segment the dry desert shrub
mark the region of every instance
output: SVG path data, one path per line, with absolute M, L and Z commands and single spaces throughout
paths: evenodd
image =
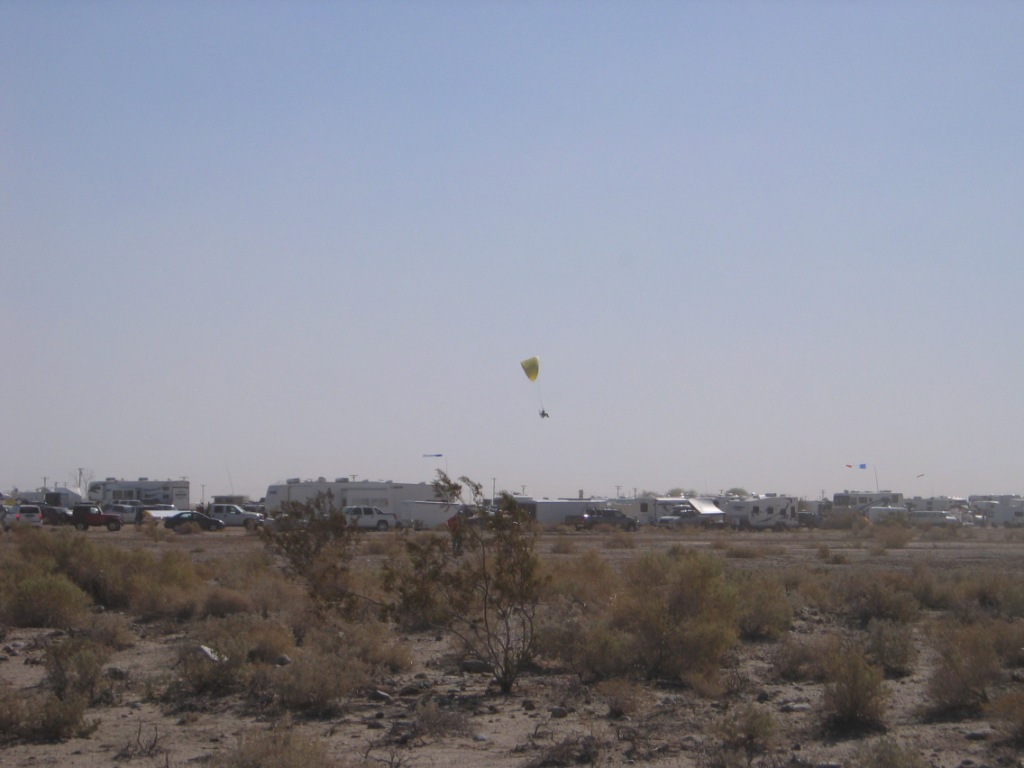
M 993 646 L 1002 665 L 1006 667 L 1017 668 L 1024 667 L 1024 619 L 1004 620 L 997 619 L 986 623 L 987 630 L 991 637 Z
M 738 544 L 730 544 L 724 548 L 724 554 L 727 558 L 734 559 L 758 559 L 765 556 L 766 552 L 762 548 L 748 545 Z
M 888 678 L 901 678 L 911 675 L 919 653 L 915 642 L 913 628 L 906 624 L 883 619 L 874 619 L 869 622 L 866 633 L 866 650 L 870 658 L 883 669 Z
M 979 712 L 988 699 L 989 688 L 999 680 L 1001 670 L 992 632 L 988 626 L 977 624 L 965 626 L 934 626 L 930 633 L 937 656 L 936 663 L 928 682 L 929 709 L 933 714 L 946 716 L 971 715 Z
M 856 730 L 880 727 L 883 718 L 887 696 L 882 670 L 871 663 L 862 649 L 851 643 L 845 643 L 840 646 L 840 650 L 826 661 L 826 679 L 823 698 L 823 708 L 827 724 L 832 728 L 840 730 Z
M 235 748 L 215 755 L 207 764 L 213 768 L 333 768 L 338 764 L 329 758 L 327 749 L 323 742 L 286 726 L 272 730 L 248 735 L 242 738 Z
M 603 549 L 614 550 L 622 550 L 635 548 L 636 544 L 634 535 L 624 531 L 616 529 L 612 529 L 609 535 L 604 538 L 602 543 Z M 597 530 L 601 530 L 602 526 L 598 526 Z
M 961 622 L 971 622 L 983 617 L 1024 618 L 1024 582 L 1015 574 L 1006 570 L 984 569 L 976 569 L 959 574 L 954 590 L 954 603 L 951 609 Z
M 111 680 L 103 674 L 103 668 L 111 654 L 110 649 L 86 638 L 70 637 L 47 647 L 45 657 L 46 674 L 45 685 L 61 701 L 80 697 L 87 705 L 112 702 L 113 697 Z
M 929 764 L 920 754 L 916 748 L 901 745 L 894 737 L 886 736 L 867 744 L 861 745 L 855 752 L 850 762 L 847 764 L 848 768 L 928 768 Z
M 29 576 L 15 585 L 3 604 L 3 615 L 6 621 L 15 626 L 68 629 L 82 622 L 90 603 L 88 595 L 63 575 L 56 572 Z
M 547 768 L 551 766 L 561 766 L 584 765 L 597 766 L 604 765 L 607 758 L 609 745 L 594 735 L 585 735 L 572 733 L 566 736 L 556 743 L 544 747 L 538 755 L 524 764 L 523 768 Z
M 91 614 L 86 620 L 82 628 L 83 635 L 97 643 L 113 650 L 124 650 L 133 646 L 138 639 L 127 616 L 119 613 L 104 612 L 106 613 Z
M 395 636 L 389 625 L 373 619 L 362 621 L 352 621 L 342 620 L 313 629 L 305 635 L 303 645 L 325 655 L 334 655 L 352 658 L 364 663 L 372 670 L 389 673 L 405 672 L 412 667 L 412 653 L 408 646 Z
M 545 597 L 548 601 L 554 598 L 564 598 L 572 604 L 591 606 L 607 602 L 620 587 L 621 579 L 611 565 L 595 550 L 590 549 L 571 559 L 555 561 L 546 565 L 546 579 Z
M 640 700 L 641 689 L 634 681 L 623 678 L 615 678 L 599 682 L 596 688 L 597 692 L 604 700 L 608 708 L 608 716 L 612 718 L 620 718 L 624 716 L 631 716 L 635 714 Z
M 386 532 L 374 532 L 370 535 L 362 536 L 359 545 L 359 550 L 362 554 L 377 557 L 395 557 L 400 555 L 404 547 L 402 534 L 398 531 Z
M 653 679 L 692 680 L 716 675 L 723 658 L 734 645 L 738 636 L 736 594 L 725 575 L 724 566 L 719 558 L 701 552 L 690 552 L 675 558 L 664 553 L 644 553 L 624 566 L 624 572 L 613 590 L 604 594 L 601 600 L 577 603 L 575 613 L 564 617 L 560 628 L 552 628 L 554 638 L 543 643 L 544 649 L 566 663 L 585 680 L 629 676 Z
M 161 553 L 153 563 L 150 571 L 133 579 L 130 594 L 131 610 L 143 620 L 148 621 L 167 618 L 182 621 L 191 618 L 198 612 L 206 587 L 186 553 L 176 550 Z
M 714 764 L 723 768 L 746 766 L 751 766 L 756 757 L 770 751 L 777 728 L 777 724 L 773 715 L 767 708 L 754 704 L 747 704 L 736 708 L 714 724 L 713 731 L 718 740 L 720 750 L 713 760 Z
M 566 535 L 559 535 L 555 540 L 551 547 L 551 553 L 557 555 L 567 555 L 572 554 L 576 551 L 575 543 Z
M 85 721 L 86 701 L 81 697 L 71 697 L 62 700 L 51 692 L 40 694 L 31 693 L 27 695 L 20 694 L 4 683 L 0 683 L 0 741 L 21 740 L 32 743 L 55 742 L 77 737 L 85 737 L 95 731 L 99 724 L 99 720 Z
M 830 633 L 825 635 L 814 635 L 799 637 L 788 633 L 780 644 L 775 659 L 775 673 L 782 680 L 789 682 L 824 682 L 827 678 L 828 661 L 841 652 L 842 640 L 838 634 Z
M 269 688 L 279 706 L 286 710 L 314 717 L 331 717 L 342 711 L 348 702 L 356 693 L 370 684 L 372 678 L 370 666 L 360 659 L 302 648 L 297 650 L 293 663 L 274 669 L 270 675 Z
M 998 721 L 1008 733 L 1009 738 L 1018 746 L 1024 745 L 1024 692 L 1015 690 L 1004 694 L 996 699 L 984 709 L 986 714 L 994 720 Z
M 734 580 L 738 597 L 738 623 L 741 636 L 747 640 L 762 640 L 775 639 L 789 630 L 792 622 L 792 605 L 781 580 L 773 575 L 758 573 L 743 572 L 735 575 Z
M 234 614 L 255 613 L 255 604 L 248 594 L 232 588 L 218 586 L 210 589 L 206 594 L 200 613 L 203 617 L 214 617 L 221 618 Z
M 948 610 L 954 603 L 954 581 L 942 572 L 938 573 L 927 566 L 916 562 L 911 569 L 910 591 L 923 609 L 932 610 Z
M 139 528 L 143 536 L 148 540 L 152 542 L 161 542 L 170 538 L 172 532 L 163 525 L 162 521 L 152 520 L 146 520 Z
M 862 570 L 857 570 L 846 574 L 833 583 L 838 593 L 838 605 L 845 606 L 845 613 L 861 627 L 865 627 L 873 620 L 883 619 L 903 623 L 913 622 L 919 616 L 919 605 L 911 590 L 910 579 L 905 574 L 894 572 L 873 573 Z
M 913 529 L 908 526 L 897 521 L 888 521 L 874 526 L 870 530 L 872 540 L 882 551 L 905 548 L 913 539 L 915 534 Z
M 442 706 L 436 698 L 428 698 L 417 702 L 414 710 L 416 731 L 421 734 L 434 737 L 467 734 L 470 730 L 470 724 L 468 714 L 463 710 L 450 706 Z

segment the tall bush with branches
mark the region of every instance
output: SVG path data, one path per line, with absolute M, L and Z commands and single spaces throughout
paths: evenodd
M 309 502 L 287 502 L 283 504 L 281 512 L 272 523 L 260 529 L 264 544 L 270 552 L 282 558 L 291 574 L 303 582 L 312 598 L 319 604 L 349 610 L 359 599 L 351 588 L 349 576 L 354 544 L 353 529 L 348 526 L 340 508 L 336 508 L 332 493 L 319 493 Z
M 440 470 L 433 486 L 437 498 L 449 504 L 459 515 L 457 548 L 436 537 L 423 540 L 409 539 L 406 544 L 407 560 L 386 566 L 385 585 L 395 598 L 392 607 L 397 619 L 408 624 L 443 626 L 455 634 L 470 655 L 487 663 L 502 693 L 510 692 L 524 666 L 532 660 L 535 648 L 535 614 L 547 579 L 542 575 L 535 549 L 535 531 L 530 516 L 518 507 L 512 497 L 504 494 L 495 507 L 487 504 L 480 485 L 463 476 L 456 481 Z

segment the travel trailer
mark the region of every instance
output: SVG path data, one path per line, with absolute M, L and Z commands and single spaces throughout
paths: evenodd
M 800 526 L 799 500 L 795 497 L 767 494 L 769 495 L 733 500 L 726 504 L 724 509 L 726 524 L 739 528 L 774 529 L 794 528 Z
M 295 478 L 268 487 L 264 502 L 267 515 L 274 516 L 290 503 L 308 503 L 320 495 L 329 496 L 332 508 L 339 511 L 348 506 L 373 506 L 387 512 L 393 512 L 401 517 L 401 504 L 407 501 L 432 501 L 436 499 L 432 483 L 396 483 L 389 481 L 356 481 L 344 477 L 329 481 L 322 477 L 313 480 L 302 480 Z
M 873 492 L 865 491 L 845 491 L 833 494 L 833 511 L 838 512 L 849 510 L 865 513 L 871 506 L 896 506 L 905 507 L 903 494 L 886 490 Z

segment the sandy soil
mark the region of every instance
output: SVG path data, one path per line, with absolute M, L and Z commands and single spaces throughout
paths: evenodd
M 379 688 L 350 703 L 340 718 L 292 723 L 311 739 L 321 739 L 340 765 L 436 766 L 649 765 L 714 766 L 717 743 L 712 726 L 733 708 L 752 701 L 770 709 L 779 727 L 772 752 L 754 759 L 754 766 L 842 766 L 859 747 L 882 734 L 848 738 L 830 737 L 821 725 L 821 685 L 779 683 L 773 664 L 778 643 L 744 644 L 728 663 L 729 695 L 707 698 L 684 686 L 647 686 L 632 717 L 610 719 L 603 698 L 568 674 L 530 674 L 522 677 L 513 694 L 504 698 L 489 688 L 487 675 L 460 671 L 445 639 L 432 634 L 406 637 L 417 659 L 414 670 L 381 682 Z M 245 735 L 278 727 L 234 697 L 215 698 L 188 709 L 161 707 L 147 697 L 147 681 L 171 670 L 185 636 L 136 627 L 141 639 L 132 647 L 116 654 L 108 666 L 118 681 L 117 703 L 88 711 L 100 723 L 92 736 L 54 744 L 13 744 L 0 748 L 0 766 L 181 766 L 203 763 L 215 754 L 235 747 Z M 765 569 L 821 566 L 820 547 L 827 546 L 837 562 L 834 568 L 887 570 L 922 563 L 938 568 L 993 566 L 1024 576 L 1024 543 L 1005 530 L 980 530 L 954 541 L 918 539 L 902 549 L 878 553 L 846 532 L 730 533 L 728 546 L 755 548 L 759 556 L 727 558 L 728 567 Z M 937 768 L 979 768 L 983 766 L 1024 766 L 1024 761 L 996 725 L 984 718 L 933 723 L 921 714 L 931 663 L 924 637 L 919 639 L 923 652 L 913 675 L 887 684 L 891 693 L 885 718 L 886 735 L 915 748 L 928 764 Z M 0 642 L 0 679 L 22 690 L 41 685 L 43 646 L 52 631 L 8 629 Z M 198 560 L 261 547 L 258 537 L 236 530 L 150 542 L 133 530 L 117 532 L 91 531 L 84 535 L 108 538 L 123 545 L 157 548 L 181 547 Z M 622 561 L 648 549 L 674 545 L 722 549 L 716 534 L 637 533 L 633 549 L 605 549 L 601 533 L 572 533 L 575 554 L 593 546 L 611 561 Z M 465 732 L 436 736 L 415 735 L 410 730 L 414 709 L 426 696 L 464 714 Z M 807 636 L 830 630 L 827 619 L 805 610 L 797 613 L 792 632 Z M 556 534 L 544 534 L 538 546 L 543 557 L 566 557 L 550 553 Z

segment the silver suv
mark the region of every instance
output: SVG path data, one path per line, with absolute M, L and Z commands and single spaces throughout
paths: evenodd
M 15 525 L 22 525 L 40 527 L 43 522 L 43 516 L 41 506 L 30 504 L 20 504 L 6 509 L 2 523 L 4 530 L 8 530 Z

